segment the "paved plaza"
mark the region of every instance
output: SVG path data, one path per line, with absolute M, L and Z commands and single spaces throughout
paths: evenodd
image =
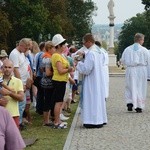
M 82 124 L 80 118 L 80 109 L 78 108 L 71 127 L 66 143 L 64 147 L 64 150 L 150 150 L 150 92 L 148 92 L 147 100 L 146 103 L 146 107 L 143 113 L 136 113 L 135 111 L 131 112 L 127 112 L 126 103 L 125 105 L 124 96 L 124 86 L 125 88 L 124 81 L 125 80 L 124 76 L 111 76 L 110 79 L 110 95 L 107 101 L 108 124 L 102 128 L 98 129 L 86 129 L 82 127 Z M 148 91 L 150 91 L 150 80 L 148 83 Z

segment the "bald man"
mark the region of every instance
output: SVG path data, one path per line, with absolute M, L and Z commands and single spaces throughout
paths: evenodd
M 23 84 L 21 80 L 17 78 L 12 75 L 13 73 L 14 68 L 13 65 L 12 61 L 8 59 L 6 59 L 5 61 L 4 59 L 3 66 L 3 81 L 4 79 L 3 83 L 12 89 L 12 90 L 9 91 L 9 90 L 5 93 L 1 93 L 4 95 L 5 101 L 5 105 L 4 105 L 1 103 L 0 103 L 1 105 L 5 106 L 5 108 L 9 111 L 15 122 L 18 127 L 19 127 L 19 111 L 18 102 L 22 101 L 24 97 L 24 95 Z

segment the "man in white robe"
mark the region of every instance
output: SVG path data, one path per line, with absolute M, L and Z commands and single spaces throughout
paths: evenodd
M 104 56 L 100 49 L 95 44 L 94 38 L 93 38 L 92 34 L 88 33 L 83 38 L 83 42 L 84 46 L 88 49 L 88 51 L 85 55 L 85 59 L 84 62 L 80 61 L 78 62 L 77 67 L 77 71 L 78 69 L 80 73 L 84 75 L 83 88 L 83 102 L 81 115 L 82 115 L 83 126 L 87 128 L 98 128 L 103 127 L 103 125 L 107 123 L 107 119 L 106 106 L 105 97 L 104 78 L 104 68 L 103 66 Z
M 103 53 L 104 55 L 104 60 L 103 65 L 105 73 L 105 79 L 104 77 L 105 83 L 105 87 L 104 85 L 105 91 L 105 98 L 108 98 L 109 94 L 109 67 L 108 69 L 109 59 L 108 52 L 102 47 L 100 42 L 99 41 L 95 41 L 95 43 L 100 49 Z
M 150 81 L 150 63 L 147 67 L 147 80 Z M 150 54 L 150 50 L 148 50 L 149 52 L 149 56 Z
M 125 99 L 127 104 L 128 110 L 128 111 L 132 111 L 132 107 L 134 107 L 134 108 L 137 113 L 141 113 L 143 108 L 145 107 L 145 102 L 147 90 L 147 65 L 149 64 L 150 58 L 148 52 L 148 50 L 144 47 L 142 45 L 144 42 L 144 35 L 140 33 L 136 33 L 134 39 L 134 44 L 126 48 L 123 53 L 122 56 L 121 60 L 122 64 L 126 66 L 126 73 L 125 78 L 126 82 L 125 91 Z
M 104 60 L 103 64 L 105 72 L 105 98 L 108 98 L 109 96 L 109 67 L 108 69 L 109 59 L 108 52 L 103 48 L 101 46 L 101 51 L 103 52 L 105 60 L 104 58 Z

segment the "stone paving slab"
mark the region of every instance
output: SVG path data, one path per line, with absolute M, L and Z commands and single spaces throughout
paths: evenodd
M 150 92 L 148 92 L 148 94 L 146 103 L 146 107 L 143 113 L 136 113 L 135 111 L 131 112 L 127 112 L 126 103 L 125 105 L 124 96 L 124 76 L 120 77 L 121 76 L 113 77 L 110 77 L 110 95 L 107 101 L 108 124 L 102 128 L 98 129 L 86 129 L 82 127 L 82 124 L 80 118 L 79 108 L 78 107 L 75 117 L 76 115 L 76 121 L 73 122 L 74 128 L 71 128 L 72 132 L 72 136 L 69 137 L 70 142 L 66 143 L 64 147 L 64 150 L 150 150 Z M 150 90 L 150 80 L 148 83 L 148 91 Z

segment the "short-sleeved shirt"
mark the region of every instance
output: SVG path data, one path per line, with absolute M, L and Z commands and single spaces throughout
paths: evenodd
M 51 68 L 52 66 L 51 62 L 51 58 L 48 58 L 44 57 L 42 61 L 42 67 L 45 68 Z M 45 72 L 43 72 L 44 77 L 45 76 Z
M 1 118 L 0 123 L 0 150 L 20 150 L 24 148 L 25 148 L 25 144 L 17 127 L 14 121 L 6 109 L 0 106 L 0 120 Z
M 54 53 L 52 56 L 52 63 L 53 71 L 54 71 L 52 79 L 56 81 L 63 81 L 67 82 L 68 80 L 68 73 L 63 74 L 59 74 L 58 70 L 57 69 L 56 64 L 57 62 L 61 62 L 63 67 L 64 68 L 68 68 L 69 67 L 69 63 L 67 59 L 66 60 L 65 56 L 63 56 L 57 53 Z
M 42 66 L 42 61 L 44 52 L 41 51 L 39 52 L 35 55 L 35 64 L 36 74 L 38 77 L 42 77 L 43 76 L 43 72 L 40 71 L 40 69 Z
M 26 85 L 27 78 L 31 77 L 30 76 L 30 64 L 28 60 L 25 56 L 24 53 L 20 53 L 16 48 L 10 53 L 9 58 L 13 63 L 14 67 L 19 69 L 19 74 L 20 72 L 21 79 L 24 85 Z
M 6 108 L 10 113 L 12 117 L 19 116 L 18 101 L 9 96 L 5 96 L 8 101 L 8 105 L 7 103 Z M 3 82 L 6 86 L 7 84 L 11 89 L 15 90 L 16 93 L 20 91 L 23 91 L 23 85 L 21 80 L 13 76 L 12 76 L 9 82 L 7 83 L 5 80 L 5 78 Z

